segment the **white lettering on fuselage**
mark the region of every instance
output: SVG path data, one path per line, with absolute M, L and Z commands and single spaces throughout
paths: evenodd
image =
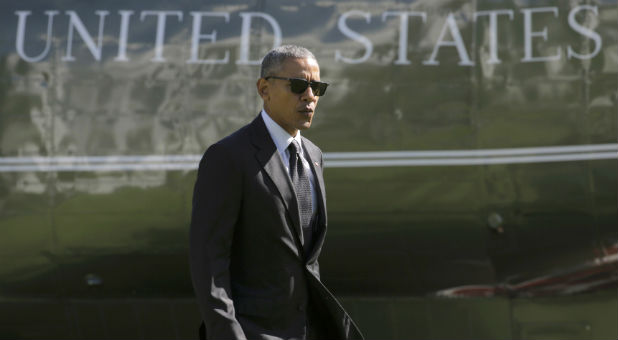
M 592 27 L 598 20 L 590 19 L 599 16 L 598 7 L 590 5 L 579 5 L 570 9 L 566 17 L 569 28 L 579 36 L 583 51 L 579 50 L 570 45 L 562 46 L 550 45 L 552 33 L 548 28 L 550 21 L 561 19 L 558 7 L 522 8 L 519 13 L 523 18 L 523 54 L 519 62 L 525 63 L 554 61 L 562 58 L 564 49 L 568 59 L 590 60 L 600 53 L 603 45 L 601 35 Z M 350 10 L 340 14 L 337 23 L 337 28 L 344 38 L 351 40 L 352 44 L 344 51 L 341 47 L 334 49 L 334 60 L 346 64 L 359 64 L 369 61 L 373 54 L 374 43 L 369 37 L 350 27 L 348 20 L 362 19 L 367 26 L 373 22 L 371 13 L 358 10 Z M 230 25 L 230 12 L 203 12 L 191 11 L 192 25 L 189 42 L 189 57 L 184 61 L 189 64 L 230 64 L 230 51 L 226 50 L 215 58 L 205 59 L 200 57 L 200 47 L 204 50 L 206 44 L 213 45 L 217 43 L 217 29 L 206 33 L 202 32 L 202 23 L 217 20 L 225 25 Z M 77 58 L 73 55 L 74 31 L 78 34 L 95 61 L 101 61 L 105 42 L 103 38 L 106 18 L 110 17 L 110 12 L 105 10 L 94 10 L 98 20 L 98 30 L 95 35 L 87 30 L 81 17 L 74 11 L 68 10 L 63 13 L 68 17 L 66 49 L 61 61 L 72 62 Z M 420 61 L 421 65 L 435 66 L 440 65 L 439 56 L 441 50 L 454 47 L 459 60 L 457 64 L 461 66 L 471 66 L 475 64 L 467 49 L 455 14 L 451 12 L 445 17 L 439 34 L 428 57 Z M 52 47 L 54 19 L 60 12 L 56 10 L 43 11 L 47 21 L 45 44 L 39 55 L 32 55 L 24 48 L 36 49 L 38 44 L 33 44 L 27 40 L 27 20 L 40 20 L 41 16 L 26 10 L 14 11 L 17 18 L 17 28 L 15 46 L 18 57 L 32 64 L 46 59 Z M 281 45 L 283 34 L 279 23 L 272 15 L 262 12 L 239 12 L 241 21 L 237 65 L 260 65 L 260 59 L 250 56 L 251 34 L 254 22 L 260 20 L 267 23 L 272 34 L 272 47 Z M 396 58 L 391 62 L 395 65 L 409 65 L 415 62 L 409 58 L 409 22 L 413 19 L 425 26 L 430 18 L 426 12 L 406 11 L 384 11 L 381 15 L 381 23 L 385 24 L 392 18 L 399 20 Z M 498 20 L 508 20 L 511 25 L 516 15 L 510 8 L 473 12 L 471 24 L 477 24 L 483 17 L 487 17 L 488 54 L 481 63 L 500 64 L 499 47 Z M 152 62 L 166 62 L 164 51 L 166 36 L 166 25 L 171 17 L 181 25 L 185 16 L 182 11 L 165 11 L 143 10 L 138 15 L 140 22 L 150 21 L 153 16 L 156 21 Z M 120 19 L 119 34 L 117 41 L 117 54 L 113 60 L 117 62 L 129 62 L 130 58 L 127 48 L 130 38 L 130 30 L 135 24 L 132 10 L 118 10 L 117 14 Z M 590 48 L 589 41 L 593 42 L 595 48 Z M 577 18 L 582 16 L 586 19 L 581 22 Z

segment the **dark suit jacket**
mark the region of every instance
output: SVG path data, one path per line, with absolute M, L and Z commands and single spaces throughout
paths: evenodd
M 305 255 L 303 251 L 304 243 L 296 199 L 292 183 L 262 118 L 258 116 L 253 122 L 208 148 L 200 163 L 194 191 L 190 239 L 190 260 L 193 283 L 206 331 L 206 337 L 211 339 L 306 338 L 306 323 L 321 337 L 347 339 L 362 338 L 361 333 L 336 299 L 320 281 L 318 259 L 325 237 L 327 221 L 321 150 L 307 139 L 303 138 L 302 144 L 316 180 L 319 206 L 318 231 L 314 238 L 314 248 Z

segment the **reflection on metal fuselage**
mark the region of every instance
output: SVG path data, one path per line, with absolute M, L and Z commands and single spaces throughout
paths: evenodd
M 617 338 L 616 256 L 618 208 L 618 39 L 615 34 L 618 2 L 515 1 L 313 1 L 291 2 L 271 0 L 168 4 L 159 1 L 118 3 L 103 2 L 23 1 L 0 6 L 0 259 L 0 337 L 7 338 L 184 338 L 195 337 L 199 318 L 189 278 L 187 258 L 189 216 L 196 164 L 206 147 L 252 120 L 262 107 L 254 88 L 260 56 L 275 45 L 291 43 L 306 46 L 317 54 L 322 78 L 331 84 L 306 135 L 324 150 L 330 231 L 320 261 L 323 280 L 333 289 L 369 338 Z

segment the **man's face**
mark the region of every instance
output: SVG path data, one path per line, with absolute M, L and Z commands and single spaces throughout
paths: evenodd
M 267 80 L 260 78 L 257 83 L 258 92 L 264 101 L 264 110 L 268 113 L 270 117 L 292 136 L 295 136 L 298 130 L 308 129 L 311 125 L 312 120 L 317 104 L 319 97 L 315 96 L 309 86 L 302 94 L 293 93 L 288 80 L 270 78 Z M 288 58 L 284 62 L 279 70 L 273 76 L 291 78 L 302 78 L 308 81 L 320 81 L 319 67 L 316 60 L 312 58 Z

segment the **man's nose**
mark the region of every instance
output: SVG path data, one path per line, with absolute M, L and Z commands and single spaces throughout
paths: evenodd
M 315 101 L 317 100 L 317 96 L 315 96 L 311 87 L 312 86 L 307 86 L 307 87 L 301 96 L 301 100 L 310 101 Z

